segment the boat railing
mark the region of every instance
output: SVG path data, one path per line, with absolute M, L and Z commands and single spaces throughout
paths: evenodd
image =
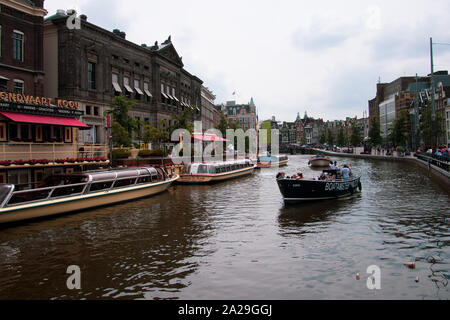
M 26 204 L 35 202 L 61 198 L 63 197 L 80 195 L 97 192 L 106 191 L 117 188 L 128 187 L 151 182 L 157 182 L 161 179 L 154 175 L 136 175 L 138 176 L 125 177 L 86 182 L 45 187 L 17 191 L 13 191 L 8 200 L 4 202 L 4 206 L 12 206 L 22 204 Z
M 5 206 L 9 206 L 23 204 L 31 203 L 39 201 L 43 201 L 53 199 L 69 196 L 80 195 L 84 193 L 88 185 L 87 181 L 82 183 L 53 186 L 49 187 L 45 187 L 36 189 L 25 190 L 13 192 L 11 196 L 7 202 L 6 202 Z

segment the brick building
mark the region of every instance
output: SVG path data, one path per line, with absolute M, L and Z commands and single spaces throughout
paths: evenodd
M 32 1 L 24 0 L 0 0 L 0 90 L 8 92 L 17 92 L 37 96 L 43 96 L 43 81 L 44 77 L 42 40 L 43 36 L 43 17 L 48 13 L 43 7 L 43 0 L 36 0 Z
M 92 128 L 79 138 L 87 143 L 102 144 L 108 143 L 105 128 L 104 112 L 109 108 L 109 104 L 116 95 L 124 95 L 137 101 L 136 106 L 129 114 L 137 120 L 146 121 L 156 127 L 167 127 L 173 124 L 172 115 L 179 113 L 185 108 L 192 108 L 193 120 L 201 120 L 201 80 L 184 69 L 182 60 L 171 41 L 171 37 L 161 43 L 155 42 L 153 46 L 139 45 L 127 40 L 125 32 L 116 29 L 111 32 L 89 22 L 85 15 L 80 15 L 80 28 L 69 29 L 66 24 L 69 16 L 61 9 L 56 14 L 46 19 L 44 26 L 45 67 L 46 77 L 45 90 L 50 94 L 79 101 L 82 109 L 86 113 L 82 120 Z

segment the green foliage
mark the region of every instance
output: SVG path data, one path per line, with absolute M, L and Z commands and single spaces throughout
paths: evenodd
M 370 119 L 370 121 L 369 136 L 371 144 L 375 146 L 382 144 L 382 140 L 380 126 L 380 122 L 378 117 L 376 116 L 375 116 Z
M 333 146 L 334 142 L 334 136 L 331 129 L 329 127 L 327 134 L 327 142 L 329 146 Z
M 261 138 L 264 140 L 262 141 L 267 143 L 267 145 L 270 145 L 271 143 L 271 125 L 270 121 L 264 121 L 261 125 L 261 129 L 265 129 L 266 131 L 267 136 L 266 137 L 264 136 Z M 267 139 L 265 142 L 265 138 L 267 137 Z
M 161 143 L 169 138 L 169 133 L 165 128 L 161 128 L 159 129 L 150 125 L 151 124 L 147 124 L 144 126 L 143 139 L 144 143 L 161 144 Z
M 128 131 L 118 122 L 112 122 L 111 132 L 113 137 L 113 141 L 115 145 L 131 146 L 131 137 Z
M 421 112 L 422 116 L 420 125 L 422 138 L 427 146 L 434 146 L 436 142 L 435 139 L 433 129 L 432 113 L 432 109 L 431 102 L 429 102 L 427 107 Z M 441 113 L 436 113 L 436 119 L 435 123 L 436 127 L 436 134 L 438 137 L 443 135 L 445 132 L 442 125 L 443 117 Z
M 342 146 L 341 147 L 346 145 L 346 137 L 344 127 L 341 126 L 339 129 L 337 138 L 337 142 L 338 146 Z
M 125 149 L 115 149 L 112 151 L 112 155 L 113 161 L 114 161 L 118 159 L 124 159 L 128 158 L 131 154 L 131 152 L 129 150 Z
M 323 131 L 321 135 L 320 134 L 319 143 L 323 145 L 324 144 L 327 142 L 327 135 L 325 131 Z
M 390 135 L 389 133 L 388 140 L 395 146 L 406 146 L 408 139 L 410 135 L 408 114 L 404 109 L 399 115 L 397 119 L 392 123 L 391 128 Z
M 358 147 L 361 144 L 363 139 L 362 138 L 361 130 L 360 130 L 359 126 L 355 125 L 351 128 L 350 142 L 354 147 Z
M 137 128 L 137 122 L 133 118 L 129 116 L 129 111 L 134 107 L 136 103 L 134 100 L 130 100 L 124 96 L 116 96 L 109 105 L 112 109 L 105 112 L 106 115 L 112 115 L 112 132 L 113 140 L 116 145 L 120 145 L 131 146 L 131 135 Z
M 216 129 L 217 129 L 221 132 L 223 137 L 227 136 L 226 135 L 226 131 L 229 127 L 229 124 L 226 117 L 222 112 L 220 115 L 220 119 L 218 125 L 217 123 Z
M 193 130 L 191 118 L 193 114 L 193 109 L 189 108 L 185 108 L 181 113 L 174 114 L 172 117 L 174 123 L 169 129 L 170 133 L 171 132 L 177 129 L 184 129 L 188 130 L 192 135 L 193 131 Z
M 159 149 L 145 150 L 140 150 L 138 154 L 139 157 L 145 157 L 154 156 L 163 157 L 167 156 L 168 152 L 163 149 L 157 148 Z

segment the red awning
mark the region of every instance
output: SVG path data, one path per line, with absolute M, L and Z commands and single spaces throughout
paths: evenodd
M 0 114 L 15 122 L 30 123 L 47 124 L 54 125 L 67 126 L 84 128 L 88 128 L 89 126 L 75 119 L 62 117 L 46 116 L 28 114 L 24 114 L 7 112 L 0 112 Z
M 208 135 L 194 134 L 194 139 L 205 141 L 229 141 L 226 139 L 224 139 L 220 137 L 212 135 Z

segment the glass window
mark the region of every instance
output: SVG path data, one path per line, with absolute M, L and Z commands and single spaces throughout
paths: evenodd
M 95 70 L 95 63 L 91 62 L 88 62 L 88 89 L 92 90 L 96 89 L 96 84 L 95 77 L 96 79 Z
M 13 57 L 14 59 L 19 61 L 23 61 L 24 57 L 24 34 L 21 32 L 16 30 L 14 31 L 13 32 Z
M 14 79 L 13 84 L 13 92 L 16 93 L 23 94 L 24 92 L 24 82 L 22 80 Z
M 89 115 L 91 114 L 91 106 L 86 105 L 86 114 Z

